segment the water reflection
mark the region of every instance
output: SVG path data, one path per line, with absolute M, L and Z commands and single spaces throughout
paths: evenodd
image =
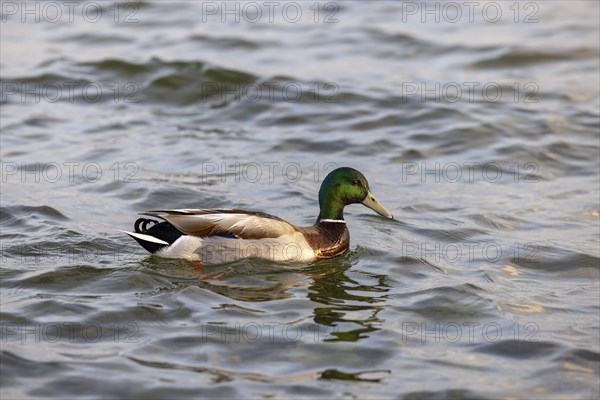
M 308 297 L 314 302 L 323 304 L 324 307 L 314 307 L 314 319 L 315 323 L 335 328 L 331 334 L 334 338 L 325 339 L 331 341 L 349 341 L 354 342 L 362 338 L 369 337 L 365 334 L 378 330 L 377 325 L 383 322 L 377 315 L 383 309 L 383 305 L 378 305 L 387 299 L 385 293 L 389 291 L 389 287 L 385 283 L 385 276 L 368 274 L 363 275 L 369 280 L 376 284 L 360 283 L 349 277 L 348 271 L 352 264 L 348 263 L 342 263 L 338 266 L 333 266 L 321 271 L 315 271 L 308 274 L 314 282 L 309 286 Z
M 308 265 L 281 265 L 259 260 L 246 260 L 230 264 L 207 266 L 182 260 L 166 260 L 153 257 L 146 259 L 143 263 L 150 273 L 166 277 L 180 289 L 193 285 L 229 299 L 237 304 L 221 304 L 219 308 L 250 309 L 255 312 L 255 306 L 245 307 L 237 302 L 262 303 L 285 299 L 305 299 L 311 302 L 300 302 L 303 317 L 296 320 L 311 319 L 330 335 L 324 341 L 345 341 L 354 342 L 367 337 L 369 333 L 379 330 L 378 326 L 385 322 L 377 316 L 383 309 L 383 304 L 387 299 L 387 292 L 391 289 L 385 282 L 386 276 L 350 270 L 353 265 L 352 255 L 338 259 L 321 261 Z

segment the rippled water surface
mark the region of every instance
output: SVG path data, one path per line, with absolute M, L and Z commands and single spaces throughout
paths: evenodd
M 1 349 L 0 378 L 2 398 L 385 398 L 596 399 L 600 394 L 599 327 L 599 3 L 567 1 L 500 3 L 501 17 L 481 2 L 470 21 L 469 9 L 459 3 L 461 15 L 439 3 L 429 3 L 435 14 L 425 15 L 420 2 L 368 2 L 296 3 L 303 13 L 296 23 L 293 9 L 276 8 L 271 20 L 264 4 L 260 18 L 242 2 L 227 15 L 218 2 L 103 3 L 100 18 L 94 3 L 83 18 L 81 2 L 71 18 L 43 7 L 25 16 L 19 2 L 3 2 L 1 30 L 1 248 Z M 151 257 L 119 230 L 130 230 L 138 212 L 159 208 L 237 208 L 266 211 L 301 225 L 312 224 L 317 214 L 316 193 L 326 172 L 342 164 L 364 171 L 376 196 L 396 217 L 390 222 L 355 204 L 345 212 L 353 242 L 347 255 L 307 265 L 281 265 L 255 260 L 200 267 L 192 262 Z

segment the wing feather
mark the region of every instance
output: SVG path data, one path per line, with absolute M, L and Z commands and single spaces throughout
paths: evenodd
M 264 213 L 239 210 L 219 209 L 181 209 L 179 210 L 152 210 L 141 214 L 153 216 L 163 219 L 170 223 L 183 233 L 189 235 L 203 237 L 222 235 L 233 235 L 238 238 L 247 239 L 276 238 L 295 233 L 297 230 L 295 226 L 277 217 Z

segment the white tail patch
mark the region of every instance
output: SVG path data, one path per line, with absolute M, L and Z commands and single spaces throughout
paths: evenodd
M 147 242 L 150 242 L 158 244 L 169 245 L 169 243 L 149 235 L 137 233 L 130 232 L 121 230 L 120 232 L 123 232 L 131 236 Z

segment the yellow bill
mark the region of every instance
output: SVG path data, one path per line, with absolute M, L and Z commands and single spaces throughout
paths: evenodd
M 393 215 L 376 199 L 370 191 L 369 191 L 366 197 L 362 202 L 362 204 L 371 209 L 380 215 L 384 217 L 389 219 L 393 219 Z

